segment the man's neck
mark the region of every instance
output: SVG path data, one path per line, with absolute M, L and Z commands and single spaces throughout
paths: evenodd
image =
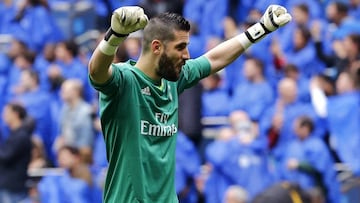
M 156 73 L 157 63 L 158 65 L 158 60 L 155 58 L 149 55 L 141 55 L 135 65 L 135 67 L 139 69 L 146 75 L 150 78 L 155 81 L 158 81 L 160 84 L 161 79 Z

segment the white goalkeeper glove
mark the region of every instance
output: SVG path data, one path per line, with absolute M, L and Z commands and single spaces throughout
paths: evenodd
M 270 5 L 266 10 L 259 22 L 255 24 L 250 27 L 243 33 L 237 36 L 240 42 L 244 49 L 248 48 L 250 45 L 258 41 L 268 34 L 291 21 L 292 17 L 291 16 L 284 7 L 277 5 Z
M 104 38 L 99 44 L 99 48 L 101 52 L 107 55 L 114 55 L 116 49 L 121 42 L 125 40 L 127 36 L 131 33 L 144 28 L 148 22 L 148 17 L 144 14 L 144 10 L 140 7 L 136 6 L 127 6 L 125 7 L 121 7 L 115 10 L 112 15 L 111 20 L 111 26 L 107 31 Z

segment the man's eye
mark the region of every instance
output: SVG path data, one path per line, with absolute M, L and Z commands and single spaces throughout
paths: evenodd
M 185 49 L 187 47 L 185 46 L 181 46 L 176 49 L 180 51 L 181 51 Z

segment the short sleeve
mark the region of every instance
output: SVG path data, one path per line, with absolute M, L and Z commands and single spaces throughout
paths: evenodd
M 111 96 L 119 92 L 122 88 L 124 81 L 124 77 L 119 64 L 112 64 L 111 69 L 112 67 L 112 74 L 110 78 L 105 83 L 101 84 L 99 84 L 95 82 L 91 79 L 90 75 L 88 76 L 90 81 L 90 84 L 98 91 L 108 96 Z
M 206 57 L 202 56 L 195 59 L 191 59 L 186 61 L 186 63 L 183 68 L 179 79 L 177 83 L 177 89 L 178 93 L 182 93 L 184 90 L 193 86 L 199 82 L 202 79 L 208 76 L 210 73 L 211 68 L 210 63 Z

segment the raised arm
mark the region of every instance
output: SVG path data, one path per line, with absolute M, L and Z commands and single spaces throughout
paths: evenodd
M 205 52 L 205 56 L 209 59 L 211 66 L 211 73 L 214 73 L 220 70 L 232 62 L 244 52 L 249 46 L 258 41 L 273 31 L 286 24 L 291 20 L 291 16 L 284 7 L 277 5 L 270 5 L 265 12 L 260 21 L 249 28 L 243 33 L 228 40 L 220 44 L 206 53 Z
M 110 66 L 113 61 L 115 52 L 119 44 L 123 42 L 130 33 L 136 31 L 145 27 L 148 21 L 148 19 L 144 12 L 142 8 L 137 6 L 130 6 L 126 7 L 121 7 L 115 10 L 112 15 L 111 22 L 111 26 L 108 30 L 103 40 L 101 41 L 91 57 L 89 63 L 88 68 L 91 79 L 95 82 L 99 84 L 105 83 L 109 79 L 111 75 L 111 70 Z

